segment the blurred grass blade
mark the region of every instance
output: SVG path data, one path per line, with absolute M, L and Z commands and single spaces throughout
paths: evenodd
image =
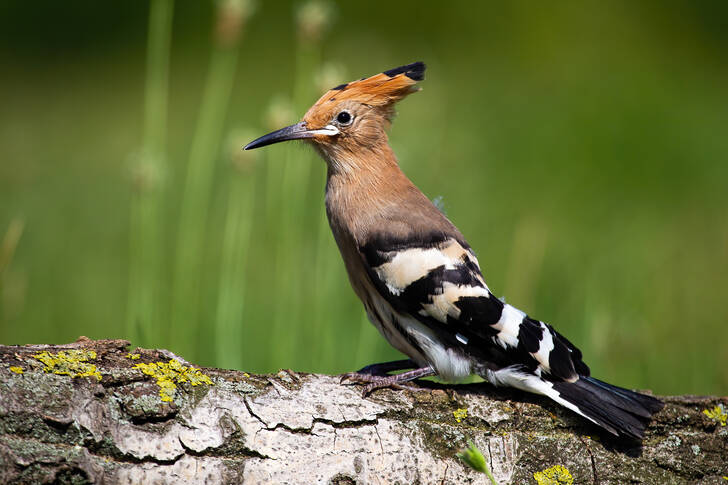
M 190 359 L 196 358 L 200 289 L 199 285 L 202 275 L 207 218 L 216 156 L 218 153 L 238 60 L 240 34 L 245 20 L 250 13 L 251 5 L 247 0 L 217 2 L 217 12 L 215 40 L 207 78 L 205 84 L 197 126 L 193 137 L 183 192 L 177 240 L 173 291 L 170 344 L 172 350 Z
M 130 244 L 129 283 L 126 328 L 126 338 L 146 346 L 155 346 L 159 340 L 160 302 L 162 227 L 161 207 L 164 196 L 160 179 L 165 169 L 168 90 L 168 76 L 173 10 L 173 0 L 152 0 L 150 5 L 145 90 L 144 125 L 144 136 L 141 154 L 134 168 L 134 190 L 132 195 L 130 221 Z M 144 328 L 145 340 L 140 342 L 138 328 Z
M 517 302 L 520 307 L 527 310 L 534 307 L 534 297 L 535 289 L 538 285 L 548 241 L 548 228 L 544 226 L 540 219 L 533 217 L 525 217 L 517 222 L 514 231 L 513 241 L 510 247 L 510 255 L 507 267 L 505 284 L 502 293 L 511 301 Z
M 255 161 L 260 151 L 241 151 L 241 146 L 255 136 L 250 132 L 243 132 L 230 137 L 229 149 L 233 155 L 233 165 L 229 179 L 228 203 L 224 226 L 220 266 L 220 274 L 216 315 L 215 336 L 216 366 L 224 368 L 242 369 L 244 365 L 243 358 L 243 315 L 247 276 L 247 265 L 254 211 L 254 183 L 253 170 Z
M 336 299 L 340 287 L 337 278 L 343 276 L 337 271 L 340 263 L 335 256 L 339 252 L 330 230 L 329 222 L 320 200 L 314 200 L 316 218 L 313 222 L 316 226 L 316 234 L 312 273 L 316 276 L 317 286 L 307 297 L 310 303 L 314 317 L 310 333 L 322 347 L 321 352 L 315 353 L 316 357 L 311 364 L 315 368 L 331 370 L 335 368 L 336 357 L 334 332 L 327 328 L 323 323 L 331 319 L 332 312 L 330 302 Z M 343 67 L 336 64 L 326 63 L 318 70 L 317 81 L 317 89 L 321 94 L 340 83 L 346 76 Z M 371 359 L 374 354 L 371 340 L 361 336 L 357 341 L 355 356 L 359 357 L 355 362 Z M 310 165 L 312 170 L 322 170 L 317 162 Z M 351 332 L 356 331 L 356 326 L 348 327 Z
M 311 172 L 314 168 L 314 155 L 311 150 L 302 151 L 292 144 L 286 144 L 284 154 L 283 173 L 278 189 L 285 199 L 280 205 L 279 226 L 277 237 L 277 249 L 275 258 L 277 274 L 286 276 L 279 283 L 282 292 L 290 296 L 286 306 L 278 305 L 273 315 L 273 329 L 271 342 L 276 343 L 270 354 L 272 368 L 294 361 L 298 358 L 299 341 L 303 324 L 290 325 L 289 322 L 305 322 L 304 306 L 310 291 L 316 287 L 307 281 L 311 263 L 315 264 L 308 255 L 305 232 L 315 223 L 306 217 L 312 212 L 307 200 Z M 331 3 L 321 0 L 309 0 L 296 10 L 297 29 L 295 81 L 293 87 L 293 102 L 295 111 L 299 117 L 315 99 L 315 79 L 321 63 L 322 38 L 330 22 L 332 11 Z M 288 269 L 295 267 L 301 269 L 296 277 L 288 277 Z
M 24 228 L 24 221 L 18 217 L 11 220 L 0 246 L 0 276 L 1 276 L 12 260 L 23 232 Z

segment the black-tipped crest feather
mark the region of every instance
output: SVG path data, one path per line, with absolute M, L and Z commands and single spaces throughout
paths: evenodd
M 404 73 L 408 77 L 416 81 L 420 81 L 424 80 L 424 72 L 426 68 L 425 64 L 420 61 L 414 63 L 384 71 L 383 74 L 392 77 Z

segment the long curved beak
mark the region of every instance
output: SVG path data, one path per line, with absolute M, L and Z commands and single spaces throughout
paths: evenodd
M 307 130 L 305 121 L 303 121 L 269 133 L 247 144 L 243 150 L 249 150 L 265 146 L 284 141 L 311 138 L 315 135 L 334 135 L 339 133 L 338 129 L 332 125 L 328 125 L 322 129 L 312 130 Z

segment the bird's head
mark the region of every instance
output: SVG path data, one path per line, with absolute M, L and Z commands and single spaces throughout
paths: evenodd
M 424 78 L 425 65 L 420 61 L 383 72 L 373 76 L 337 86 L 324 94 L 307 112 L 300 122 L 265 135 L 244 146 L 247 150 L 289 140 L 306 140 L 314 144 L 327 160 L 337 159 L 362 149 L 375 147 L 386 141 L 386 130 L 394 114 L 394 104 L 408 95 L 419 90 L 415 84 Z

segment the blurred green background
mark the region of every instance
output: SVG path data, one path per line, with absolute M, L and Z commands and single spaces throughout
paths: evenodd
M 323 213 L 324 164 L 302 145 L 278 145 L 248 154 L 239 149 L 251 139 L 298 119 L 324 88 L 420 59 L 429 65 L 422 91 L 402 102 L 390 138 L 404 170 L 429 197 L 442 197 L 445 210 L 474 246 L 492 291 L 528 313 L 551 323 L 582 349 L 594 375 L 617 384 L 669 393 L 728 394 L 728 8 L 727 2 L 563 2 L 545 6 L 536 2 L 257 2 L 88 2 L 1 2 L 0 15 L 0 343 L 66 343 L 79 337 L 131 339 L 134 344 L 168 348 L 195 363 L 261 372 L 281 368 L 332 373 L 349 371 L 376 361 L 400 358 L 368 322 L 350 287 Z

